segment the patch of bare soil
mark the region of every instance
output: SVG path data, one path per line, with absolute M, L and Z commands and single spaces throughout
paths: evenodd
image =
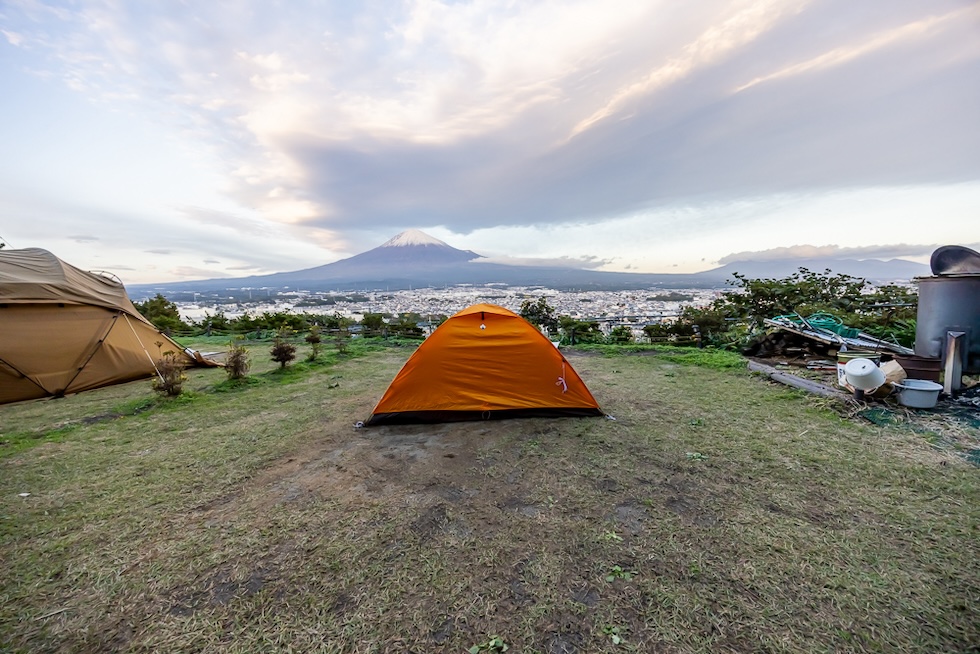
M 277 505 L 315 498 L 330 498 L 354 506 L 393 499 L 405 507 L 424 507 L 440 502 L 459 502 L 479 493 L 472 486 L 473 475 L 466 471 L 476 464 L 476 444 L 485 442 L 466 435 L 471 425 L 427 425 L 353 429 L 345 434 L 318 439 L 308 447 L 270 465 L 251 481 L 245 492 L 237 491 L 199 508 L 207 521 L 221 521 L 224 517 L 238 515 L 245 507 L 252 512 L 270 511 Z

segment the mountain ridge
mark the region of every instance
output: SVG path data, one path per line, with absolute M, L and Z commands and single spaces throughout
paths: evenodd
M 929 274 L 928 266 L 902 260 L 881 261 L 833 260 L 785 260 L 777 262 L 734 262 L 712 270 L 688 274 L 610 272 L 555 266 L 523 266 L 479 261 L 486 258 L 470 250 L 460 250 L 419 230 L 406 230 L 379 246 L 345 259 L 315 267 L 292 271 L 236 278 L 222 278 L 153 284 L 138 284 L 127 288 L 134 296 L 183 291 L 197 292 L 249 288 L 270 288 L 316 291 L 359 290 L 395 290 L 431 286 L 500 284 L 511 286 L 546 286 L 562 290 L 624 290 L 654 287 L 667 288 L 722 288 L 736 271 L 749 277 L 786 277 L 802 266 L 818 273 L 829 267 L 834 273 L 842 273 L 877 281 L 907 280 Z

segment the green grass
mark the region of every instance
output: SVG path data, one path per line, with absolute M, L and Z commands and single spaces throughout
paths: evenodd
M 619 356 L 631 354 L 640 354 L 657 355 L 660 359 L 690 365 L 719 369 L 743 369 L 747 366 L 744 357 L 733 351 L 715 349 L 710 347 L 703 349 L 676 346 L 635 343 L 619 345 L 592 344 L 576 346 L 576 350 L 584 352 L 592 352 L 601 353 L 607 356 Z
M 980 640 L 976 609 L 980 596 L 980 486 L 977 469 L 907 430 L 844 418 L 823 404 L 712 359 L 707 349 L 696 361 L 666 350 L 649 356 L 568 356 L 611 419 L 523 420 L 357 429 L 413 347 L 354 342 L 350 353 L 286 368 L 267 360 L 268 344 L 252 345 L 253 376 L 232 385 L 220 369 L 190 370 L 185 395 L 168 402 L 142 381 L 56 400 L 0 406 L 0 651 L 462 652 L 500 640 L 513 652 L 968 651 Z

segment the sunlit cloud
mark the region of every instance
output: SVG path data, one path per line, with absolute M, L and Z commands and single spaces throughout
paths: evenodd
M 755 78 L 749 82 L 736 88 L 734 92 L 741 92 L 758 84 L 838 66 L 881 49 L 933 34 L 945 23 L 957 21 L 976 21 L 980 14 L 980 6 L 973 5 L 938 16 L 932 16 L 912 22 L 897 28 L 862 38 L 860 43 L 836 48 L 817 57 L 786 67 L 767 75 Z

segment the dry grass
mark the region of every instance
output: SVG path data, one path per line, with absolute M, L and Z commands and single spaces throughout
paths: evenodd
M 976 608 L 980 599 L 978 470 L 907 431 L 849 421 L 808 398 L 741 372 L 686 366 L 655 356 L 576 356 L 570 360 L 615 419 L 524 420 L 355 430 L 409 352 L 404 348 L 276 374 L 257 354 L 256 383 L 229 387 L 221 370 L 189 371 L 191 395 L 173 402 L 153 399 L 148 381 L 60 400 L 0 407 L 4 435 L 38 433 L 44 442 L 0 458 L 0 651 L 461 652 L 498 634 L 516 652 L 969 651 L 980 639 Z

